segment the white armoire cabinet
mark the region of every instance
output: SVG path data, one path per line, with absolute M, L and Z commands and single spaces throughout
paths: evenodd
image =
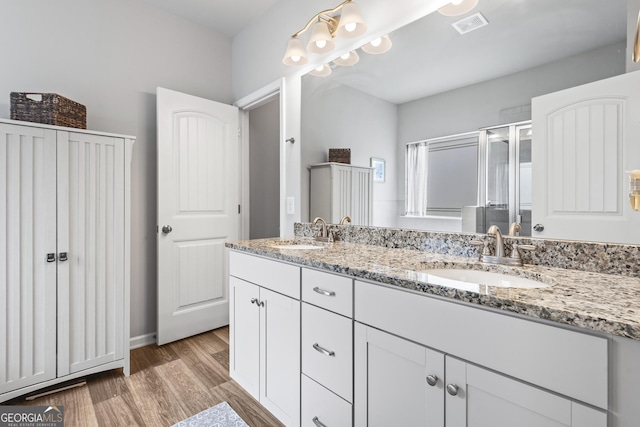
M 372 218 L 373 188 L 373 179 L 372 168 L 355 166 L 339 163 L 323 163 L 310 166 L 310 219 L 317 217 L 322 217 L 329 223 L 337 224 L 341 218 L 347 215 L 351 217 L 353 225 L 359 225 L 366 226 L 371 224 Z
M 123 368 L 125 375 L 129 375 L 129 341 L 130 171 L 133 137 L 7 120 L 0 120 L 0 239 L 0 310 L 5 314 L 0 317 L 0 402 L 58 383 L 104 370 Z

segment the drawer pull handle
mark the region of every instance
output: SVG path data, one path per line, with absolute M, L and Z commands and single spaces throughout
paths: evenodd
M 322 289 L 318 287 L 314 287 L 313 290 L 315 292 L 325 296 L 334 296 L 336 295 L 334 291 L 329 291 Z
M 319 352 L 327 356 L 333 357 L 335 356 L 335 352 L 328 350 L 322 347 L 317 343 L 314 343 L 313 346 L 314 349 Z
M 312 420 L 314 424 L 318 427 L 328 427 L 323 423 L 321 422 L 317 416 L 315 416 Z

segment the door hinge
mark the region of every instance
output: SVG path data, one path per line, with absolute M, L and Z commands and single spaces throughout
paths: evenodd
M 238 208 L 238 214 L 242 213 L 241 212 L 241 206 L 239 203 Z

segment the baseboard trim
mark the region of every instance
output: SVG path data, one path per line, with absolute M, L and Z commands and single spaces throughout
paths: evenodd
M 130 350 L 146 346 L 152 344 L 156 343 L 156 332 L 152 333 L 146 334 L 130 338 Z

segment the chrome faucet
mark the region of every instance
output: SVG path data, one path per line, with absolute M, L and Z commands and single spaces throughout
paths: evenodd
M 523 264 L 520 252 L 522 250 L 535 251 L 537 246 L 513 243 L 511 254 L 508 258 L 506 255 L 503 237 L 498 225 L 491 225 L 487 231 L 487 235 L 495 238 L 495 252 L 492 256 L 488 246 L 488 241 L 484 242 L 484 249 L 481 254 L 480 259 L 483 263 L 516 266 L 522 266 Z M 521 227 L 519 223 L 515 222 L 510 225 L 509 237 L 514 237 L 515 233 L 521 231 Z M 477 241 L 472 241 L 471 244 L 479 247 L 483 242 Z
M 505 253 L 503 237 L 499 228 L 497 225 L 491 225 L 487 231 L 487 235 L 495 237 L 496 241 L 495 250 L 495 257 L 500 258 L 505 257 Z
M 350 224 L 352 223 L 352 219 L 347 215 L 342 217 L 339 223 L 339 225 L 344 225 L 346 221 L 347 222 Z
M 312 228 L 315 227 L 318 222 L 322 223 L 321 224 L 321 234 L 314 239 L 321 241 L 325 241 L 325 242 L 329 240 L 327 230 L 327 226 L 326 222 L 323 218 L 319 217 L 317 217 L 313 220 L 312 224 Z

